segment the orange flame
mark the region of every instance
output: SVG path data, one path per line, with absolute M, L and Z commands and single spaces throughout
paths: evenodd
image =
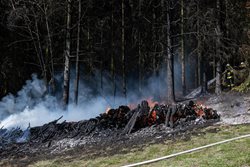
M 154 98 L 150 97 L 146 100 L 148 102 L 149 106 L 151 109 L 157 104 L 160 104 L 156 101 L 153 101 L 153 99 Z
M 157 114 L 155 110 L 154 110 L 151 115 L 151 116 L 153 120 L 153 122 L 156 122 L 157 116 Z
M 138 106 L 134 103 L 132 103 L 127 106 L 132 110 L 136 108 Z
M 105 112 L 107 115 L 111 109 L 112 108 L 108 107 L 107 108 Z
M 157 114 L 155 110 L 153 111 L 152 111 L 149 117 L 148 122 L 148 123 L 150 126 L 156 123 L 157 118 Z
M 200 104 L 200 105 L 197 104 L 195 108 L 195 111 L 198 117 L 201 117 L 205 115 L 204 109 L 203 105 Z

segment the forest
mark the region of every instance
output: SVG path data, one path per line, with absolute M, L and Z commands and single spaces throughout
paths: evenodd
M 92 93 L 99 96 L 112 96 L 114 102 L 117 97 L 129 98 L 131 91 L 143 99 L 148 89 L 148 84 L 153 90 L 148 93 L 155 99 L 162 99 L 172 103 L 188 94 L 192 90 L 202 85 L 203 91 L 207 92 L 207 81 L 216 78 L 215 93 L 220 94 L 222 90 L 221 81 L 222 73 L 225 69 L 226 64 L 237 67 L 241 62 L 250 63 L 249 48 L 249 23 L 248 2 L 244 0 L 125 0 L 118 1 L 112 0 L 105 1 L 101 0 L 59 0 L 55 1 L 45 0 L 1 0 L 0 5 L 0 48 L 1 52 L 0 56 L 1 68 L 0 78 L 1 98 L 10 93 L 15 95 L 22 87 L 27 79 L 30 79 L 32 74 L 37 74 L 39 79 L 43 80 L 47 87 L 50 94 L 59 94 L 65 108 L 69 102 L 70 96 L 72 101 L 77 105 L 79 90 L 79 80 L 83 80 L 92 89 Z
M 249 166 L 250 144 L 250 29 L 250 0 L 0 0 L 0 166 L 80 166 L 124 166 L 124 167 L 145 165 L 154 166 L 180 166 L 184 167 L 203 166 Z

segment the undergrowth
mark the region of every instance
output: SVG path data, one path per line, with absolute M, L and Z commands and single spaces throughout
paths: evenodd
M 235 86 L 232 90 L 243 93 L 246 93 L 250 91 L 250 74 L 247 79 L 244 81 L 246 82 L 244 82 L 240 85 L 236 87 Z

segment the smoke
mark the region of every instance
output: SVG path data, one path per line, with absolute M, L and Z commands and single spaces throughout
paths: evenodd
M 17 127 L 17 126 L 23 129 L 27 128 L 30 122 L 31 127 L 39 126 L 54 120 L 62 116 L 65 120 L 70 121 L 77 121 L 91 118 L 96 116 L 105 110 L 108 105 L 104 98 L 100 97 L 89 97 L 90 89 L 89 89 L 81 83 L 79 93 L 80 91 L 80 99 L 78 107 L 74 105 L 71 97 L 70 103 L 66 112 L 61 107 L 61 100 L 58 94 L 54 96 L 50 95 L 43 80 L 38 79 L 36 75 L 32 75 L 32 79 L 27 81 L 25 85 L 15 96 L 11 94 L 4 97 L 0 103 L 0 127 L 8 128 Z M 56 77 L 61 79 L 61 76 Z
M 62 104 L 62 93 L 63 87 L 62 82 L 63 78 L 62 74 L 57 75 L 55 79 L 56 81 L 56 93 L 51 95 L 47 85 L 34 74 L 31 80 L 28 80 L 21 90 L 17 94 L 16 96 L 10 94 L 3 98 L 0 104 L 0 129 L 3 125 L 6 128 L 19 127 L 26 130 L 30 122 L 31 127 L 42 125 L 63 116 L 63 120 L 69 121 L 76 121 L 89 119 L 95 117 L 104 112 L 109 107 L 115 108 L 121 105 L 136 104 L 143 100 L 151 97 L 155 99 L 155 100 L 166 99 L 167 88 L 166 84 L 166 71 L 163 67 L 157 76 L 155 75 L 145 79 L 140 92 L 138 88 L 138 81 L 132 78 L 128 78 L 127 83 L 127 98 L 124 98 L 122 84 L 122 78 L 116 75 L 115 88 L 116 92 L 114 98 L 114 89 L 111 78 L 108 73 L 95 71 L 94 76 L 80 80 L 79 89 L 79 97 L 78 104 L 76 107 L 73 102 L 74 82 L 74 70 L 71 71 L 70 94 L 68 110 L 66 112 L 61 108 Z M 180 86 L 181 72 L 179 62 L 175 60 L 174 62 L 175 74 L 175 88 L 179 90 Z
M 158 82 L 160 77 L 163 78 L 163 73 L 160 73 L 160 76 L 156 77 L 152 77 L 146 81 L 142 89 L 142 92 L 135 91 L 135 85 L 137 82 L 128 81 L 128 87 L 127 98 L 125 99 L 122 94 L 120 84 L 121 79 L 117 78 L 116 84 L 117 94 L 115 99 L 112 94 L 112 86 L 109 79 L 104 76 L 103 79 L 103 86 L 100 85 L 100 73 L 96 72 L 95 76 L 91 80 L 85 81 L 81 80 L 79 87 L 79 101 L 77 106 L 74 105 L 73 100 L 73 88 L 74 74 L 71 75 L 70 92 L 70 101 L 67 112 L 61 108 L 62 104 L 62 85 L 60 84 L 62 80 L 62 75 L 57 75 L 56 79 L 57 83 L 57 93 L 54 95 L 49 94 L 46 86 L 43 80 L 38 79 L 36 75 L 32 75 L 32 79 L 27 81 L 21 90 L 15 96 L 11 94 L 3 98 L 0 104 L 0 127 L 4 126 L 6 128 L 19 127 L 23 129 L 27 128 L 29 124 L 33 127 L 42 125 L 63 116 L 63 119 L 67 121 L 76 121 L 89 119 L 95 117 L 104 112 L 109 107 L 116 107 L 130 103 L 134 104 L 146 97 L 151 97 L 155 94 L 159 94 L 159 87 L 166 87 L 160 82 Z M 134 86 L 134 89 L 130 88 Z
M 33 106 L 40 102 L 42 98 L 46 91 L 46 87 L 43 82 L 42 80 L 38 80 L 36 75 L 32 75 L 32 80 L 29 80 L 27 81 L 25 86 L 17 93 L 17 97 L 13 96 L 15 95 L 10 94 L 3 98 L 1 102 L 0 103 L 0 120 L 6 117 L 7 116 L 23 110 L 28 106 Z
M 68 111 L 65 111 L 59 108 L 51 108 L 51 106 L 46 106 L 44 102 L 42 102 L 38 104 L 34 107 L 32 108 L 26 107 L 23 111 L 15 113 L 11 115 L 10 115 L 1 122 L 0 126 L 4 126 L 5 128 L 9 128 L 18 126 L 22 128 L 22 129 L 27 128 L 29 124 L 34 127 L 35 126 L 39 126 L 54 120 L 62 116 L 65 120 L 70 121 L 78 121 L 80 120 L 92 118 L 93 116 L 97 116 L 101 112 L 105 111 L 105 106 L 107 106 L 103 100 L 101 99 L 95 99 L 86 106 L 81 105 L 77 107 L 76 107 L 72 104 L 69 105 L 69 107 Z M 53 105 L 52 103 L 51 101 L 51 105 Z

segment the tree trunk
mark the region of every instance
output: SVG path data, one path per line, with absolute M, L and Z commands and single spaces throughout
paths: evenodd
M 208 90 L 207 81 L 207 64 L 205 58 L 202 59 L 202 64 L 201 62 L 203 70 L 202 73 L 202 79 L 201 84 L 202 82 L 201 87 L 202 85 L 202 91 L 200 92 L 204 95 L 207 94 Z
M 141 43 L 142 45 L 141 38 L 141 25 L 140 23 L 142 22 L 139 22 L 138 31 L 138 63 L 139 71 L 138 69 L 139 73 L 139 90 L 140 94 L 142 91 L 142 87 L 143 73 L 143 60 L 141 48 Z M 142 17 L 141 6 L 142 0 L 139 0 L 139 19 L 143 18 Z
M 225 34 L 228 39 L 229 36 L 229 14 L 228 16 L 229 10 L 229 4 L 228 0 L 225 0 L 225 27 L 226 31 L 224 32 L 227 34 Z
M 100 71 L 101 75 L 100 73 L 100 83 L 101 93 L 103 93 L 103 60 L 101 60 L 101 64 Z
M 142 90 L 142 86 L 143 74 L 143 63 L 142 63 L 143 61 L 141 49 L 141 36 L 139 31 L 138 44 L 138 58 L 139 56 L 138 61 L 138 65 L 139 71 L 138 69 L 139 73 L 139 91 L 141 94 Z
M 121 48 L 122 56 L 122 83 L 123 93 L 125 100 L 127 97 L 126 82 L 126 69 L 125 65 L 126 67 L 125 52 L 125 26 L 124 28 L 125 24 L 124 26 L 125 22 L 125 7 L 124 0 L 122 0 L 122 26 L 121 24 L 122 28 L 122 39 L 121 44 L 122 44 Z
M 35 49 L 37 57 L 39 61 L 39 64 L 41 68 L 42 74 L 46 73 L 45 72 L 45 70 L 41 59 L 41 55 L 39 53 L 38 49 L 36 45 L 35 38 L 33 35 L 31 28 L 27 22 L 26 18 L 25 20 L 25 24 L 26 24 L 30 35 Z
M 182 77 L 181 75 L 182 83 L 182 92 L 184 97 L 186 94 L 186 79 L 185 72 L 186 74 L 185 65 L 185 58 L 184 43 L 184 0 L 181 0 L 181 65 Z
M 217 67 L 216 62 L 216 58 L 214 54 L 213 59 L 213 64 L 212 62 L 213 66 L 212 64 L 213 68 L 213 78 L 217 77 L 216 76 L 216 69 Z
M 74 92 L 75 96 L 74 101 L 76 106 L 78 103 L 78 99 L 79 83 L 79 70 L 80 72 L 79 65 L 79 59 L 80 43 L 80 38 L 81 22 L 81 0 L 77 0 L 79 1 L 78 8 L 78 23 L 77 38 L 77 44 L 76 59 L 76 73 L 75 84 L 75 88 Z
M 205 93 L 206 95 L 208 91 L 207 80 L 206 72 L 204 70 L 202 77 L 203 77 L 202 82 L 202 89 L 201 93 L 204 95 Z
M 70 35 L 71 17 L 71 0 L 67 0 L 67 20 L 66 27 L 67 25 L 66 36 L 66 46 L 64 56 L 65 56 L 64 73 L 64 84 L 63 101 L 63 108 L 66 109 L 69 102 L 69 93 L 70 69 L 70 55 L 71 39 Z
M 44 58 L 42 48 L 40 37 L 39 33 L 38 24 L 36 16 L 35 17 L 35 31 L 36 31 L 35 33 L 37 38 L 38 48 L 38 49 L 40 56 L 44 71 L 43 76 L 43 78 L 46 84 L 47 84 L 47 69 Z M 33 12 L 34 14 L 34 11 Z
M 195 73 L 195 88 L 199 87 L 198 86 L 198 69 L 197 71 L 198 67 L 197 69 L 198 63 L 198 55 L 195 59 L 195 66 L 196 64 Z
M 115 105 L 116 90 L 116 86 L 115 82 L 116 78 L 115 73 L 115 61 L 114 50 L 115 46 L 114 41 L 114 27 L 113 29 L 114 25 L 114 0 L 112 0 L 112 9 L 111 24 L 111 30 L 112 28 L 111 32 L 112 30 L 111 35 L 111 71 L 112 79 L 112 83 L 113 93 L 112 91 L 113 99 L 113 104 Z
M 222 91 L 221 88 L 221 63 L 219 60 L 216 65 L 216 84 L 215 93 L 218 95 L 220 95 Z
M 167 4 L 167 22 L 167 33 L 166 31 L 167 39 L 167 71 L 167 83 L 168 93 L 167 91 L 168 101 L 170 103 L 175 103 L 174 85 L 174 81 L 173 66 L 173 58 L 171 50 L 172 45 L 171 44 L 171 38 L 170 40 L 171 30 L 170 13 L 170 5 L 168 1 Z
M 159 56 L 157 52 L 157 34 L 156 29 L 155 27 L 157 22 L 156 17 L 156 10 L 153 6 L 153 18 L 152 31 L 153 47 L 154 51 L 153 60 L 153 69 L 154 77 L 156 77 L 157 78 L 155 82 L 156 82 L 155 95 L 154 95 L 156 99 L 160 100 L 160 82 L 158 78 L 159 76 L 159 65 L 158 56 Z
M 44 9 L 45 13 L 45 20 L 47 32 L 48 40 L 48 50 L 50 54 L 50 59 L 51 67 L 50 74 L 51 72 L 50 78 L 51 78 L 49 82 L 50 87 L 51 89 L 51 93 L 54 93 L 55 91 L 54 73 L 54 66 L 53 53 L 52 42 L 50 28 L 49 24 L 49 20 L 47 10 L 47 8 Z
M 197 37 L 198 35 L 197 42 L 197 86 L 200 86 L 201 84 L 201 57 L 202 59 L 201 50 L 201 41 L 200 26 L 200 17 L 199 19 L 200 15 L 199 16 L 200 12 L 200 4 L 198 0 L 197 5 Z
M 153 60 L 153 70 L 154 76 L 158 76 L 156 75 L 157 71 L 157 50 L 156 50 L 157 48 L 156 39 L 157 41 L 156 37 L 157 39 L 156 35 L 157 36 L 155 28 L 156 18 L 156 14 L 154 6 L 153 8 L 153 12 L 152 16 L 153 20 L 152 27 L 152 36 L 153 42 L 152 40 L 153 44 L 154 53 Z
M 200 44 L 198 44 L 199 48 L 198 50 L 197 65 L 197 85 L 200 86 L 201 84 L 201 55 L 202 57 L 201 53 L 201 49 Z M 200 43 L 199 41 L 198 43 Z
M 221 61 L 220 63 L 221 59 L 221 50 L 220 52 L 221 46 L 221 38 L 222 34 L 220 22 L 221 18 L 221 12 L 220 14 L 221 10 L 220 12 L 221 7 L 220 0 L 217 0 L 217 22 L 216 33 L 217 37 L 216 46 L 216 56 L 219 61 L 217 62 L 216 73 L 217 74 L 216 77 L 216 89 L 215 91 L 217 95 L 221 94 L 222 90 L 221 92 Z
M 161 53 L 160 57 L 163 59 L 161 60 L 165 59 L 165 54 L 164 56 L 165 50 L 165 46 L 164 44 L 166 40 L 165 31 L 166 28 L 165 27 L 166 20 L 165 17 L 165 10 L 164 12 L 165 8 L 165 3 L 164 5 L 165 0 L 161 0 L 161 23 L 162 21 L 161 29 L 161 33 L 159 37 L 159 39 L 161 43 L 160 42 L 161 46 Z

